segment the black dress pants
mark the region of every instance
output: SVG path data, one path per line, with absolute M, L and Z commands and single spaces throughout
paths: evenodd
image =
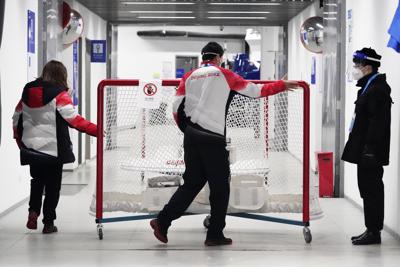
M 358 186 L 359 188 L 361 197 L 363 201 L 365 224 L 368 230 L 373 231 L 379 231 L 383 229 L 384 213 L 384 186 L 382 178 L 383 178 L 383 167 L 380 165 L 361 163 L 357 165 Z
M 56 208 L 58 204 L 60 194 L 62 175 L 63 163 L 58 164 L 48 164 L 44 165 L 40 164 L 39 165 L 31 164 L 30 167 L 31 181 L 31 185 L 29 205 L 29 211 L 34 211 L 39 215 L 41 210 L 42 202 L 43 191 L 45 191 L 45 196 L 43 206 L 43 224 L 52 224 L 56 217 Z
M 184 157 L 186 168 L 183 176 L 184 184 L 180 186 L 157 217 L 162 229 L 166 232 L 172 221 L 182 216 L 197 195 L 207 182 L 209 183 L 210 193 L 211 219 L 207 234 L 207 238 L 222 238 L 226 215 L 229 199 L 230 188 L 229 184 L 230 180 L 230 174 L 228 154 L 226 147 L 225 137 L 196 129 L 187 125 L 184 136 Z

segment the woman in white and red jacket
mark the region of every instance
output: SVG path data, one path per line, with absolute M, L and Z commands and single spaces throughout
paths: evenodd
M 41 77 L 25 85 L 22 95 L 13 115 L 13 122 L 14 136 L 20 149 L 21 165 L 30 165 L 31 186 L 27 227 L 31 229 L 37 229 L 37 219 L 41 211 L 43 190 L 46 192 L 43 207 L 43 233 L 50 233 L 57 232 L 57 227 L 53 225 L 56 218 L 56 209 L 60 194 L 63 164 L 75 161 L 68 128 L 71 127 L 96 137 L 97 126 L 81 117 L 77 112 L 68 93 L 67 76 L 67 71 L 64 65 L 60 62 L 53 60 L 45 65 Z

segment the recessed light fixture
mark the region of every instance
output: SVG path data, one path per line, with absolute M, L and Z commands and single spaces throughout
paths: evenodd
M 264 11 L 209 11 L 206 13 L 213 14 L 268 14 L 272 12 Z
M 189 14 L 194 12 L 192 11 L 127 11 L 130 13 L 166 13 L 183 14 Z
M 192 5 L 196 3 L 188 2 L 121 2 L 121 4 L 126 5 Z
M 193 16 L 181 17 L 183 16 L 178 17 L 174 16 L 139 16 L 136 18 L 141 19 L 193 19 L 197 18 Z
M 233 17 L 235 16 L 229 17 L 227 17 L 223 16 L 225 17 L 217 16 L 211 16 L 206 18 L 211 19 L 243 19 L 243 20 L 247 19 L 251 20 L 252 19 L 266 19 L 266 17 Z

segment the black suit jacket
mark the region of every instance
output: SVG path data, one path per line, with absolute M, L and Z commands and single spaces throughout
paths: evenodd
M 363 153 L 370 153 L 374 154 L 379 165 L 389 165 L 390 137 L 391 111 L 392 100 L 390 95 L 391 89 L 387 83 L 385 74 L 380 74 L 373 80 L 364 94 L 362 92 L 368 81 L 375 73 L 372 73 L 359 80 L 357 84 L 361 88 L 358 92 L 358 96 L 355 102 L 355 112 L 356 116 L 352 130 L 350 133 L 342 155 L 342 160 L 356 164 L 360 163 Z

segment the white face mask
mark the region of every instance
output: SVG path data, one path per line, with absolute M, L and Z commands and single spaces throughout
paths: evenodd
M 362 73 L 361 69 L 357 68 L 353 68 L 352 74 L 353 78 L 353 79 L 358 81 L 359 80 L 365 76 L 363 72 Z

